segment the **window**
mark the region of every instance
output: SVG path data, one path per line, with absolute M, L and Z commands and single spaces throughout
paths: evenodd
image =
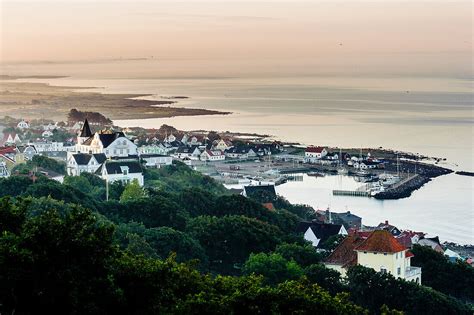
M 386 268 L 382 266 L 380 269 L 380 272 L 383 273 L 387 273 L 387 269 Z
M 401 267 L 398 267 L 397 270 L 397 275 L 401 275 Z
M 384 253 L 384 256 L 387 256 L 387 253 Z

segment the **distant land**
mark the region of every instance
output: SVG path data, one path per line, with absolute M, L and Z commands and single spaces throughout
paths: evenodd
M 87 91 L 79 91 L 86 89 L 93 89 L 94 87 L 53 86 L 45 83 L 17 82 L 11 82 L 17 79 L 29 79 L 62 78 L 58 76 L 39 76 L 33 75 L 21 76 L 1 75 L 0 80 L 5 80 L 0 83 L 0 116 L 9 115 L 28 119 L 41 118 L 46 118 L 57 120 L 62 120 L 72 108 L 89 111 L 104 112 L 112 119 L 134 119 L 163 118 L 181 116 L 216 115 L 223 115 L 231 113 L 212 110 L 178 107 L 171 107 L 180 99 L 186 98 L 185 96 L 173 97 L 162 100 L 150 100 L 136 99 L 149 95 L 143 94 L 105 94 Z

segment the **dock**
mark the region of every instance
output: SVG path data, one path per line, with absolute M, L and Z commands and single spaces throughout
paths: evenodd
M 370 196 L 368 192 L 363 190 L 333 190 L 333 195 L 340 196 L 351 196 L 364 197 L 368 197 Z

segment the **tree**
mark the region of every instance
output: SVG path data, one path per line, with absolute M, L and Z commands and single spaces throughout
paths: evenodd
M 310 244 L 301 245 L 294 243 L 291 244 L 285 243 L 277 246 L 275 252 L 279 254 L 283 257 L 288 260 L 293 260 L 301 266 L 304 267 L 310 266 L 310 265 L 319 263 L 323 259 L 322 255 L 317 252 L 314 246 Z
M 251 253 L 266 252 L 272 251 L 280 241 L 283 233 L 275 226 L 256 219 L 243 216 L 228 216 L 220 217 L 200 216 L 189 220 L 185 230 L 194 238 L 200 242 L 209 258 L 211 270 L 226 273 L 238 273 L 239 267 L 249 256 Z
M 172 227 L 178 230 L 182 230 L 186 227 L 187 213 L 180 209 L 179 205 L 174 202 L 172 198 L 161 195 L 157 195 L 152 198 L 143 198 L 121 202 L 117 202 L 111 201 L 102 203 L 98 209 L 104 215 L 115 222 L 120 223 L 132 222 L 133 221 L 142 223 L 148 228 L 164 226 Z
M 295 280 L 299 278 L 303 275 L 303 269 L 293 260 L 287 260 L 279 254 L 273 253 L 268 254 L 262 253 L 251 254 L 249 258 L 245 263 L 242 269 L 244 275 L 248 275 L 252 274 L 263 275 L 267 283 L 271 284 L 275 284 L 283 282 L 287 280 Z
M 413 282 L 408 282 L 402 279 L 396 279 L 390 274 L 376 272 L 372 269 L 357 265 L 349 269 L 347 275 L 347 280 L 351 298 L 354 302 L 367 308 L 373 312 L 377 312 L 384 305 L 404 312 L 407 314 L 472 314 L 473 309 L 457 300 L 442 293 L 436 291 L 428 287 L 421 286 Z
M 99 223 L 91 211 L 75 205 L 69 205 L 49 199 L 42 199 L 42 207 L 32 199 L 13 202 L 7 199 L 0 202 L 1 224 L 4 229 L 0 235 L 0 311 L 7 313 L 48 313 L 52 310 L 61 313 L 96 313 L 106 308 L 116 294 L 107 269 L 109 263 L 117 253 L 111 242 L 114 228 L 109 224 Z
M 415 245 L 412 250 L 413 254 L 415 255 L 412 259 L 412 265 L 422 267 L 423 276 L 422 274 L 423 284 L 446 294 L 468 301 L 474 301 L 474 268 L 463 261 L 451 262 L 442 254 L 435 251 L 429 247 L 425 246 Z
M 9 196 L 18 196 L 26 192 L 29 186 L 33 184 L 33 181 L 29 177 L 23 176 L 11 176 L 7 178 L 0 178 L 0 197 Z
M 310 282 L 317 284 L 332 294 L 336 294 L 345 290 L 345 288 L 341 281 L 340 275 L 337 271 L 327 268 L 321 264 L 312 264 L 304 269 L 304 273 Z
M 139 184 L 138 180 L 134 178 L 134 180 L 127 185 L 126 185 L 124 190 L 120 198 L 120 202 L 125 202 L 135 200 L 146 197 L 146 194 L 142 187 Z

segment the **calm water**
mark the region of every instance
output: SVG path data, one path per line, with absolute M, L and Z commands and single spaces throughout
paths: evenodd
M 373 198 L 359 197 L 333 196 L 332 189 L 355 189 L 361 185 L 351 177 L 338 175 L 314 178 L 305 175 L 303 182 L 289 182 L 277 187 L 277 193 L 286 197 L 290 202 L 307 204 L 318 209 L 325 209 L 329 206 L 332 211 L 338 212 L 349 211 L 362 217 L 364 225 L 375 225 L 386 220 L 399 227 L 413 230 L 426 232 L 433 236 L 438 234 L 442 239 L 462 243 L 474 243 L 473 206 L 473 178 L 456 175 L 443 176 L 432 181 L 413 193 L 411 197 L 398 200 L 377 200 Z
M 180 101 L 176 106 L 202 108 L 231 111 L 232 115 L 220 116 L 180 117 L 161 119 L 116 121 L 119 126 L 159 127 L 163 124 L 168 124 L 184 130 L 204 129 L 208 130 L 254 132 L 273 135 L 277 139 L 300 142 L 306 144 L 357 147 L 380 147 L 398 149 L 433 156 L 447 158 L 446 165 L 454 169 L 474 170 L 474 119 L 472 91 L 472 79 L 448 78 L 368 76 L 346 77 L 342 75 L 286 77 L 245 76 L 232 78 L 216 77 L 185 77 L 161 78 L 155 68 L 140 64 L 140 68 L 131 74 L 131 66 L 93 65 L 94 73 L 89 66 L 79 65 L 44 65 L 36 68 L 35 74 L 73 75 L 69 78 L 49 80 L 26 80 L 62 85 L 100 87 L 99 91 L 107 93 L 141 93 L 152 94 L 151 99 L 158 99 L 162 96 L 182 95 L 189 96 L 188 100 Z M 390 201 L 379 201 L 367 198 L 333 197 L 330 190 L 355 185 L 351 178 L 335 176 L 288 183 L 279 187 L 278 192 L 293 202 L 308 204 L 318 208 L 330 206 L 333 211 L 343 211 L 347 209 L 362 216 L 365 224 L 376 224 L 387 219 L 401 227 L 438 234 L 445 240 L 474 244 L 474 208 L 473 203 L 474 181 L 472 177 L 449 175 L 435 179 L 406 199 Z M 6 69 L 10 74 L 32 74 L 31 67 L 12 66 Z

